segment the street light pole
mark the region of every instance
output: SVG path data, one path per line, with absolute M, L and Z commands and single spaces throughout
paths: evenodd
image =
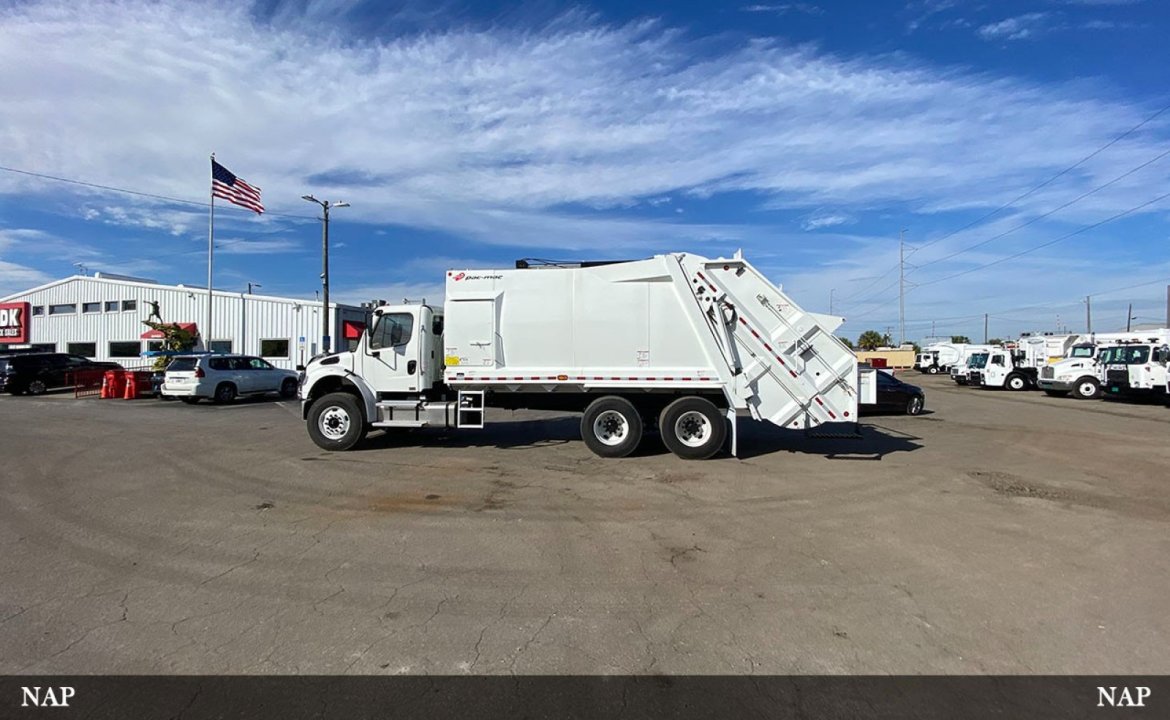
M 319 200 L 312 195 L 304 195 L 301 199 L 318 204 L 323 209 L 322 242 L 322 271 L 321 275 L 322 285 L 322 336 L 321 352 L 329 352 L 331 347 L 329 324 L 329 265 L 328 261 L 329 243 L 329 215 L 332 208 L 350 207 L 348 202 L 335 202 Z

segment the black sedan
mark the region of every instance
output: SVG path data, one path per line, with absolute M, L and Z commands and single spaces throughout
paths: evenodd
M 877 382 L 876 405 L 865 405 L 862 409 L 871 412 L 897 412 L 912 415 L 919 415 L 925 407 L 925 393 L 921 388 L 902 381 L 879 369 L 876 373 Z

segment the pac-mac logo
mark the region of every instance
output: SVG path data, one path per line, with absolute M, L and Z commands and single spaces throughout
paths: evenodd
M 24 302 L 6 303 L 0 304 L 0 343 L 28 343 L 29 331 L 29 313 L 30 303 Z
M 455 281 L 459 281 L 465 278 L 467 274 L 463 272 L 459 272 L 453 276 L 453 280 Z

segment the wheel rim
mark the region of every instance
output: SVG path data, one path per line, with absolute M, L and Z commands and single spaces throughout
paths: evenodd
M 916 397 L 911 399 L 910 404 L 910 414 L 917 414 L 921 410 L 922 404 L 922 400 Z
M 219 390 L 218 395 L 218 399 L 225 401 L 231 400 L 234 394 L 230 387 L 225 386 Z
M 339 440 L 345 437 L 351 427 L 351 420 L 348 411 L 339 406 L 330 406 L 319 415 L 318 427 L 322 435 L 331 440 Z
M 596 439 L 608 446 L 616 446 L 626 439 L 629 433 L 629 425 L 625 416 L 619 412 L 612 410 L 606 410 L 598 415 L 593 424 L 593 431 Z
M 685 445 L 692 448 L 701 447 L 711 439 L 712 430 L 710 422 L 706 415 L 697 411 L 689 411 L 682 414 L 676 421 L 674 425 L 674 433 L 676 438 Z
M 1081 384 L 1079 388 L 1079 393 L 1084 396 L 1088 397 L 1094 395 L 1096 391 L 1096 387 L 1091 383 L 1086 382 Z
M 1022 380 L 1018 378 L 1014 378 L 1010 381 L 1009 385 L 1013 390 L 1017 390 L 1022 389 L 1024 384 Z
M 40 394 L 45 392 L 46 387 L 42 381 L 37 380 L 31 382 L 28 387 L 29 392 L 33 394 Z

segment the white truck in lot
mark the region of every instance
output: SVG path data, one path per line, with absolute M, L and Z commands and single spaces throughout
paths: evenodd
M 1134 398 L 1149 397 L 1162 398 L 1167 394 L 1168 382 L 1167 364 L 1170 360 L 1170 333 L 1162 330 L 1142 334 L 1142 338 L 1135 342 L 1124 342 L 1103 348 L 1098 361 L 1100 370 L 1103 374 L 1104 398 Z
M 1062 358 L 1079 336 L 1075 335 L 1025 335 L 1020 338 L 1012 349 L 1000 348 L 991 351 L 984 369 L 972 374 L 969 383 L 987 388 L 997 388 L 1018 391 L 1037 387 L 1039 372 L 1052 361 Z
M 1145 335 L 1156 338 L 1158 333 L 1166 331 L 1123 333 L 1100 333 L 1079 336 L 1076 342 L 1070 346 L 1064 358 L 1041 369 L 1037 382 L 1038 387 L 1050 396 L 1070 396 L 1080 399 L 1097 399 L 1102 395 L 1103 374 L 1098 363 L 1098 356 L 1101 349 L 1114 343 L 1129 341 L 1137 342 Z
M 963 348 L 960 360 L 953 365 L 950 370 L 950 378 L 959 385 L 968 385 L 970 374 L 974 371 L 980 370 L 985 366 L 988 354 L 995 348 L 989 345 L 968 345 Z
M 952 367 L 959 363 L 968 344 L 964 343 L 936 343 L 923 348 L 916 358 L 914 368 L 920 372 L 928 374 L 949 373 Z
M 586 446 L 602 457 L 623 457 L 636 449 L 645 431 L 655 426 L 669 450 L 686 459 L 707 458 L 720 450 L 729 437 L 732 454 L 736 452 L 736 419 L 746 416 L 782 427 L 824 433 L 835 426 L 855 435 L 859 404 L 876 402 L 876 378 L 833 333 L 842 319 L 806 312 L 740 256 L 715 260 L 677 252 L 629 262 L 560 264 L 532 267 L 518 261 L 516 269 L 447 271 L 445 308 L 410 303 L 377 307 L 355 350 L 316 357 L 305 367 L 299 390 L 308 433 L 317 445 L 328 450 L 352 449 L 371 428 L 483 428 L 489 409 L 548 409 L 582 412 L 580 431 Z

